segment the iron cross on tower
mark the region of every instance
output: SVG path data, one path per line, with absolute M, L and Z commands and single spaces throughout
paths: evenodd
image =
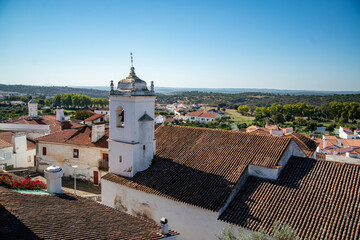
M 131 59 L 131 64 L 133 68 L 133 58 L 132 53 L 130 53 Z

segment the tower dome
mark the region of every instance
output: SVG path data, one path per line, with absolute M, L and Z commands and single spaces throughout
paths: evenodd
M 149 92 L 147 85 L 147 83 L 143 80 L 141 80 L 137 75 L 136 77 L 135 68 L 131 66 L 129 75 L 125 78 L 119 81 L 118 84 L 117 89 L 113 90 L 113 84 L 112 82 L 110 93 L 110 95 L 155 95 L 153 88 L 152 86 Z M 151 85 L 153 86 L 153 82 L 152 81 Z

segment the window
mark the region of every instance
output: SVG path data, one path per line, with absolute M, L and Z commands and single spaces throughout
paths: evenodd
M 122 160 L 122 156 L 119 156 L 119 161 L 121 164 Z
M 102 159 L 99 163 L 99 170 L 109 171 L 108 170 L 108 153 L 103 153 Z
M 143 144 L 143 150 L 147 149 L 146 148 L 145 144 L 144 146 Z
M 117 123 L 117 127 L 119 127 L 123 128 L 124 126 L 124 116 L 125 118 L 124 114 L 125 116 L 124 110 L 122 106 L 118 106 L 116 112 L 117 116 L 115 117 L 117 117 L 116 122 Z
M 79 149 L 73 149 L 73 158 L 79 158 Z
M 46 156 L 47 155 L 47 151 L 46 147 L 43 147 L 42 151 L 42 155 Z

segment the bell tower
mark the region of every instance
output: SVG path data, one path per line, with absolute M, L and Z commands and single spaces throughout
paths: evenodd
M 153 81 L 151 87 L 149 91 L 146 82 L 137 77 L 135 73 L 135 69 L 132 65 L 130 73 L 126 78 L 119 81 L 116 89 L 114 89 L 114 84 L 111 80 L 111 89 L 109 95 L 110 125 L 110 135 L 108 140 L 109 154 L 109 171 L 116 174 L 128 177 L 132 177 L 138 172 L 147 169 L 150 165 L 155 153 L 154 120 L 155 96 Z

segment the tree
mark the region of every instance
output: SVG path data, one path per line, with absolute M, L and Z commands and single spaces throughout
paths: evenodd
M 77 110 L 73 116 L 73 118 L 80 120 L 84 120 L 90 117 L 91 116 L 93 115 L 89 112 L 84 110 Z
M 248 106 L 246 105 L 240 105 L 238 108 L 238 112 L 239 112 L 243 115 L 245 115 L 249 110 Z
M 53 102 L 52 100 L 54 107 L 58 107 L 59 106 L 60 108 L 61 104 L 61 96 L 62 95 L 58 94 L 53 98 Z

